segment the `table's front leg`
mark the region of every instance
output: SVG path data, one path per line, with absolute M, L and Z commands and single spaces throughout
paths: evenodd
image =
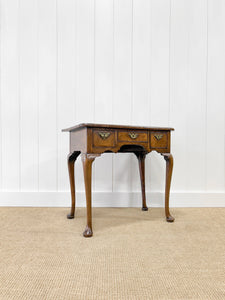
M 79 151 L 75 151 L 71 153 L 70 153 L 67 158 L 68 169 L 70 182 L 71 198 L 71 212 L 67 216 L 68 219 L 73 219 L 75 214 L 75 186 L 74 169 L 74 165 L 76 160 L 80 153 Z
M 145 185 L 145 163 L 146 153 L 144 152 L 134 152 L 138 160 L 139 167 L 140 179 L 141 183 L 142 197 L 142 210 L 147 212 L 148 208 L 146 204 L 146 200 Z
M 90 237 L 93 235 L 92 226 L 92 203 L 91 199 L 92 195 L 92 164 L 94 160 L 100 154 L 89 154 L 83 153 L 81 157 L 82 157 L 83 167 L 84 177 L 85 187 L 86 199 L 87 219 L 87 225 L 83 234 L 84 237 Z
M 169 206 L 169 202 L 170 190 L 171 182 L 173 167 L 173 157 L 171 153 L 162 153 L 163 156 L 166 161 L 166 178 L 165 195 L 165 210 L 166 218 L 167 222 L 172 222 L 175 220 L 173 216 L 170 215 Z

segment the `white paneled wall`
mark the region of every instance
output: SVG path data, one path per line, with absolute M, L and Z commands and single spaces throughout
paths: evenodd
M 171 195 L 172 205 L 180 206 L 185 205 L 224 205 L 225 171 L 225 0 L 0 0 L 0 165 L 0 205 L 69 205 L 69 185 L 66 160 L 69 146 L 69 136 L 60 129 L 84 122 L 127 124 L 150 126 L 171 126 L 176 129 L 172 134 L 172 151 L 175 161 Z M 136 158 L 130 154 L 105 154 L 94 162 L 93 175 L 94 205 L 138 205 L 140 194 L 139 176 Z M 165 164 L 161 156 L 153 152 L 146 158 L 146 186 L 149 204 L 161 205 L 164 186 Z M 84 187 L 81 161 L 77 160 L 76 181 L 78 193 L 78 205 L 84 205 Z

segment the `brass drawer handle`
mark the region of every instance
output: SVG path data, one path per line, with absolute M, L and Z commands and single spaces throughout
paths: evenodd
M 162 139 L 163 135 L 164 134 L 157 134 L 153 136 L 158 140 Z
M 138 136 L 138 134 L 136 133 L 131 133 L 130 131 L 129 135 L 132 139 L 136 139 Z
M 109 132 L 98 132 L 99 136 L 104 140 L 108 138 L 109 137 L 111 133 Z

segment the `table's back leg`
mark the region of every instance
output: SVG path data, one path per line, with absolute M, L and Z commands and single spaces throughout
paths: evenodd
M 165 195 L 165 210 L 166 218 L 167 222 L 172 222 L 175 220 L 173 216 L 170 215 L 169 206 L 169 202 L 170 190 L 171 182 L 173 167 L 173 158 L 172 154 L 168 153 L 164 153 L 166 154 L 161 154 L 163 155 L 165 160 L 166 160 L 166 178 Z
M 92 195 L 92 164 L 95 158 L 101 154 L 87 154 L 83 153 L 81 157 L 82 157 L 83 167 L 84 177 L 85 187 L 86 199 L 87 219 L 87 225 L 83 234 L 84 237 L 90 237 L 93 235 L 92 226 L 92 203 L 91 199 Z
M 147 212 L 148 208 L 146 204 L 146 200 L 145 185 L 145 161 L 146 153 L 142 152 L 134 152 L 137 157 L 139 166 L 140 179 L 141 183 L 142 197 L 142 210 Z
M 75 151 L 75 152 L 70 153 L 67 158 L 68 169 L 70 182 L 71 198 L 71 212 L 67 216 L 68 219 L 73 219 L 75 214 L 75 182 L 74 169 L 74 165 L 76 160 L 80 153 L 79 151 Z

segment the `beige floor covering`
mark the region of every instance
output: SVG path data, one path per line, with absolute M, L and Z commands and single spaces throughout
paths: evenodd
M 82 233 L 85 226 L 85 208 L 77 208 L 76 219 L 67 220 L 65 216 L 69 209 L 65 208 L 0 208 L 0 299 L 60 299 L 97 299 L 194 299 L 225 299 L 225 208 L 177 208 L 171 210 L 176 219 L 175 223 L 165 223 L 163 209 L 153 208 L 146 213 L 137 208 L 93 208 L 93 222 L 94 236 L 89 239 L 83 238 Z

